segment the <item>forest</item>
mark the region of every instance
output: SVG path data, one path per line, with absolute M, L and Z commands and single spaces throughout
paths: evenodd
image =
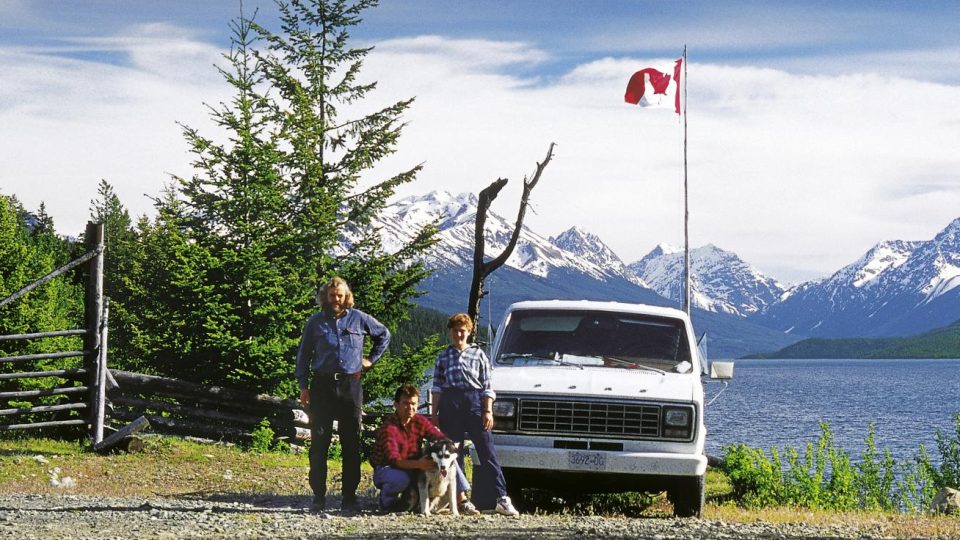
M 921 358 L 960 358 L 960 320 L 949 326 L 932 330 L 915 336 L 882 338 L 810 338 L 798 342 L 778 351 L 747 356 L 749 358 L 820 358 L 824 359 L 841 358 L 879 358 L 898 359 Z

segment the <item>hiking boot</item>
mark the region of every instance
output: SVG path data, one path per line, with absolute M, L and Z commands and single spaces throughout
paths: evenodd
M 356 497 L 344 496 L 342 500 L 341 507 L 341 513 L 346 516 L 353 516 L 359 513 L 359 506 Z
M 378 510 L 381 515 L 406 512 L 409 508 L 409 503 L 401 498 L 397 498 L 385 505 L 382 500 L 381 500 L 378 506 Z
M 465 515 L 478 515 L 481 513 L 470 500 L 463 500 L 458 505 L 458 510 L 460 514 Z
M 509 496 L 501 496 L 497 501 L 495 509 L 495 512 L 501 515 L 514 517 L 519 516 L 519 513 L 514 507 Z
M 310 506 L 309 510 L 314 513 L 323 513 L 326 509 L 325 498 L 314 498 L 314 499 Z

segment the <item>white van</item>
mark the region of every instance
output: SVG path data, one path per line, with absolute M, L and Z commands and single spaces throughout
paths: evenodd
M 561 494 L 628 491 L 667 492 L 677 516 L 700 516 L 704 505 L 704 482 L 706 470 L 703 375 L 706 371 L 688 315 L 678 309 L 610 302 L 552 300 L 519 302 L 509 307 L 498 330 L 491 353 L 493 388 L 497 395 L 494 405 L 494 440 L 509 490 L 516 496 L 523 487 L 537 487 Z M 732 377 L 733 363 L 714 362 L 713 378 L 728 379 Z

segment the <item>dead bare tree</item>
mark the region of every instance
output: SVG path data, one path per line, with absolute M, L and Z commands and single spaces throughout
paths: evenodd
M 505 178 L 499 178 L 480 192 L 476 217 L 475 234 L 475 245 L 473 263 L 473 275 L 469 294 L 468 315 L 474 323 L 474 335 L 478 327 L 480 307 L 480 301 L 488 293 L 483 288 L 484 281 L 490 274 L 504 264 L 512 253 L 518 240 L 531 193 L 538 182 L 544 169 L 551 160 L 555 143 L 551 143 L 544 161 L 537 163 L 535 172 L 531 178 L 524 178 L 524 186 L 514 230 L 508 243 L 503 252 L 488 262 L 484 262 L 485 243 L 484 236 L 484 230 L 487 213 L 490 205 L 509 180 Z M 471 342 L 474 336 L 470 337 Z

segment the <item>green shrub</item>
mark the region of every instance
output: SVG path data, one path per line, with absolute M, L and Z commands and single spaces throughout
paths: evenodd
M 827 445 L 831 473 L 828 482 L 827 489 L 830 494 L 830 504 L 828 508 L 839 510 L 851 510 L 857 508 L 858 498 L 856 483 L 856 471 L 852 464 L 848 453 L 842 449 L 834 446 L 832 436 L 827 425 L 823 424 L 821 428 L 828 440 Z
M 952 438 L 942 434 L 938 431 L 935 435 L 935 439 L 941 459 L 939 468 L 935 470 L 933 477 L 934 483 L 937 489 L 948 487 L 955 489 L 960 489 L 960 413 L 954 414 L 955 426 L 955 430 Z
M 273 447 L 275 433 L 271 427 L 268 419 L 264 418 L 260 422 L 257 428 L 251 432 L 251 440 L 248 449 L 254 453 L 265 453 L 270 451 Z
M 328 459 L 339 461 L 342 461 L 342 448 L 340 442 L 339 437 L 334 437 L 331 441 L 328 452 Z
M 781 450 L 771 448 L 769 457 L 762 451 L 742 444 L 725 447 L 724 471 L 730 481 L 733 498 L 746 507 L 763 507 L 781 505 L 848 511 L 857 509 L 920 512 L 926 510 L 936 492 L 943 487 L 957 487 L 960 482 L 960 413 L 954 416 L 956 428 L 952 437 L 937 432 L 935 436 L 940 457 L 939 464 L 935 464 L 922 445 L 913 459 L 898 463 L 887 450 L 879 451 L 876 441 L 874 426 L 870 425 L 861 459 L 854 465 L 846 451 L 835 446 L 828 423 L 820 422 L 821 435 L 816 445 L 808 443 L 802 459 L 796 448 L 788 447 L 782 451 L 785 460 L 781 460 Z
M 725 472 L 729 479 L 734 497 L 747 506 L 754 507 L 770 506 L 780 504 L 782 499 L 780 492 L 782 488 L 782 471 L 779 465 L 779 456 L 776 448 L 772 449 L 773 458 L 769 460 L 762 450 L 749 447 L 743 444 L 725 448 Z
M 874 423 L 869 424 L 869 433 L 865 441 L 866 446 L 861 460 L 856 467 L 855 485 L 860 496 L 860 508 L 872 510 L 893 510 L 895 505 L 895 471 L 896 465 L 888 450 L 885 450 L 882 462 L 878 462 L 878 455 L 875 438 Z
M 925 448 L 922 444 L 912 460 L 900 463 L 900 475 L 897 481 L 897 502 L 899 507 L 910 512 L 923 512 L 928 508 L 937 490 L 934 485 L 933 476 L 935 469 Z

